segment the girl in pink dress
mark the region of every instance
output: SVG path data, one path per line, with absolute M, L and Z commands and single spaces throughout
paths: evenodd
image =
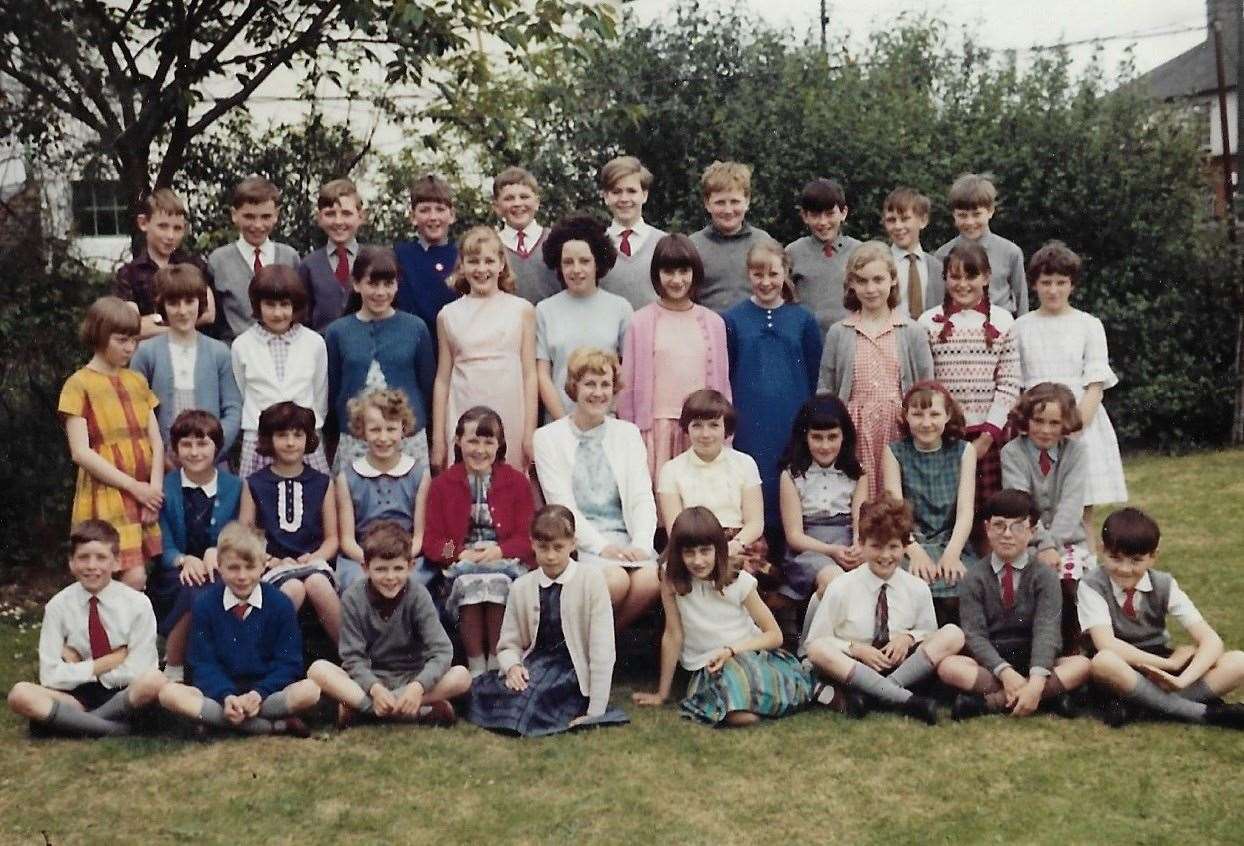
M 433 429 L 430 462 L 437 471 L 447 466 L 449 421 L 456 421 L 466 409 L 481 405 L 491 408 L 501 417 L 506 433 L 513 433 L 505 461 L 524 471 L 532 456 L 531 439 L 537 420 L 537 379 L 535 359 L 535 313 L 532 304 L 514 295 L 515 281 L 505 257 L 504 248 L 495 230 L 479 225 L 467 232 L 460 244 L 454 287 L 465 296 L 444 307 L 438 316 L 438 363 L 433 392 Z
M 616 415 L 635 424 L 640 429 L 648 454 L 650 472 L 655 483 L 664 464 L 690 447 L 679 421 L 683 402 L 692 392 L 710 387 L 731 398 L 724 320 L 714 312 L 691 301 L 704 278 L 703 264 L 693 242 L 682 233 L 663 236 L 654 249 L 650 272 L 651 284 L 661 299 L 636 311 L 625 336 L 622 353 L 622 389 L 617 398 Z

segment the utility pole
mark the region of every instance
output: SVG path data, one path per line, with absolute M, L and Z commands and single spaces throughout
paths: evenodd
M 823 55 L 828 55 L 827 35 L 827 31 L 829 20 L 829 10 L 827 0 L 820 0 L 820 13 L 819 17 L 821 46 Z
M 1237 268 L 1237 299 L 1239 311 L 1237 326 L 1236 375 L 1237 381 L 1232 432 L 1232 444 L 1244 446 L 1244 251 L 1236 239 L 1237 229 L 1237 218 L 1231 174 L 1232 170 L 1228 134 L 1229 127 L 1225 99 L 1225 70 L 1223 56 L 1223 21 L 1219 17 L 1213 24 L 1219 91 L 1220 123 L 1224 144 L 1224 177 L 1228 187 L 1226 211 L 1228 218 L 1228 233 L 1231 240 L 1230 259 Z M 1236 125 L 1237 155 L 1240 160 L 1240 175 L 1244 178 L 1244 154 L 1239 150 L 1244 144 L 1244 0 L 1222 4 L 1216 6 L 1220 14 L 1224 11 L 1233 16 L 1236 45 Z

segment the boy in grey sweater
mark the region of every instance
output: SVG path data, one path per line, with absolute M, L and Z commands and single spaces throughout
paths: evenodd
M 465 693 L 470 687 L 470 674 L 464 666 L 450 666 L 453 650 L 427 589 L 411 576 L 412 536 L 395 521 L 379 521 L 370 526 L 362 541 L 366 578 L 353 582 L 342 595 L 341 635 L 338 650 L 342 666 L 318 659 L 307 673 L 324 691 L 339 702 L 337 726 L 346 729 L 359 714 L 378 719 L 452 724 L 456 716 L 449 700 Z
M 751 295 L 747 266 L 747 255 L 752 246 L 771 237 L 766 232 L 747 223 L 746 218 L 751 196 L 751 167 L 740 163 L 715 161 L 705 169 L 700 181 L 701 193 L 711 223 L 689 237 L 700 255 L 704 269 L 704 278 L 696 293 L 697 302 L 721 315 Z
M 862 242 L 841 232 L 848 214 L 845 194 L 841 186 L 833 180 L 821 178 L 813 180 L 803 187 L 799 202 L 801 219 L 808 229 L 809 234 L 787 245 L 786 250 L 792 265 L 791 276 L 799 302 L 813 312 L 823 335 L 831 325 L 847 317 L 847 310 L 843 303 L 847 260 L 852 252 Z
M 1051 711 L 1067 718 L 1076 715 L 1067 692 L 1086 683 L 1091 665 L 1083 655 L 1060 657 L 1062 595 L 1057 573 L 1028 554 L 1028 548 L 1040 515 L 1030 494 L 1008 488 L 990 498 L 983 511 L 984 528 L 993 552 L 989 559 L 969 569 L 960 587 L 960 620 L 969 654 L 949 658 L 938 667 L 941 681 L 961 691 L 952 708 L 952 718 L 958 720 L 1007 710 L 1014 717 L 1031 715 L 1044 700 Z

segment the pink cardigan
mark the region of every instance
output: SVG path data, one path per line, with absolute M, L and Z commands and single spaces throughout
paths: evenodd
M 653 403 L 656 362 L 654 352 L 656 319 L 664 307 L 659 303 L 652 303 L 637 311 L 632 318 L 624 338 L 621 363 L 623 387 L 616 400 L 616 412 L 619 418 L 633 422 L 641 431 L 651 430 L 653 423 Z M 707 353 L 707 364 L 704 376 L 704 387 L 718 390 L 728 399 L 732 399 L 724 322 L 718 314 L 696 303 L 691 310 L 701 331 Z

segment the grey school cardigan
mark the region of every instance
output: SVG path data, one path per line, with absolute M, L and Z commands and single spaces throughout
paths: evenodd
M 1030 557 L 1026 566 L 1017 573 L 1013 608 L 1007 609 L 1003 606 L 999 581 L 991 565 L 992 557 L 969 566 L 960 588 L 960 622 L 969 652 L 985 670 L 992 672 L 1006 662 L 999 651 L 1030 646 L 1030 668 L 1042 668 L 1051 672 L 1062 644 L 1061 632 L 1062 596 L 1059 580 L 1054 571 Z
M 234 376 L 229 348 L 224 343 L 197 332 L 194 378 L 195 407 L 207 411 L 219 419 L 223 432 L 223 443 L 218 452 L 218 462 L 226 456 L 238 436 L 241 420 L 242 399 Z M 174 419 L 175 397 L 174 376 L 170 347 L 171 339 L 166 332 L 143 341 L 130 362 L 130 368 L 144 375 L 152 391 L 160 401 L 156 414 L 166 450 L 175 454 L 176 445 L 171 443 L 170 429 Z
M 367 591 L 370 582 L 365 578 L 354 581 L 341 596 L 342 616 L 338 650 L 343 669 L 366 693 L 376 683 L 387 684 L 383 677 L 412 673 L 425 690 L 430 691 L 449 669 L 453 652 L 452 644 L 442 625 L 428 590 L 411 577 L 401 600 L 388 621 L 383 620 L 370 603 Z
M 235 241 L 222 246 L 213 251 L 208 258 L 208 265 L 213 275 L 216 292 L 218 317 L 217 324 L 222 340 L 229 343 L 256 322 L 249 297 L 249 286 L 254 274 L 253 265 L 245 260 Z M 275 259 L 274 264 L 284 264 L 296 268 L 300 262 L 299 255 L 292 246 L 273 241 Z
M 858 339 L 856 329 L 840 320 L 832 326 L 827 335 L 822 356 L 817 390 L 834 392 L 844 403 L 849 401 L 852 391 L 856 351 Z M 927 332 L 908 317 L 895 311 L 898 322 L 894 329 L 900 374 L 900 393 L 905 394 L 915 382 L 934 378 L 931 348 Z
M 1033 497 L 1040 512 L 1040 522 L 1033 543 L 1038 550 L 1055 549 L 1061 551 L 1063 546 L 1084 543 L 1086 539 L 1082 518 L 1088 474 L 1088 456 L 1082 441 L 1064 438 L 1058 446 L 1058 460 L 1047 477 L 1040 472 L 1038 452 L 1030 447 L 1027 435 L 1021 435 L 1008 443 L 1001 449 L 1002 479 L 1003 487 L 1025 491 Z

